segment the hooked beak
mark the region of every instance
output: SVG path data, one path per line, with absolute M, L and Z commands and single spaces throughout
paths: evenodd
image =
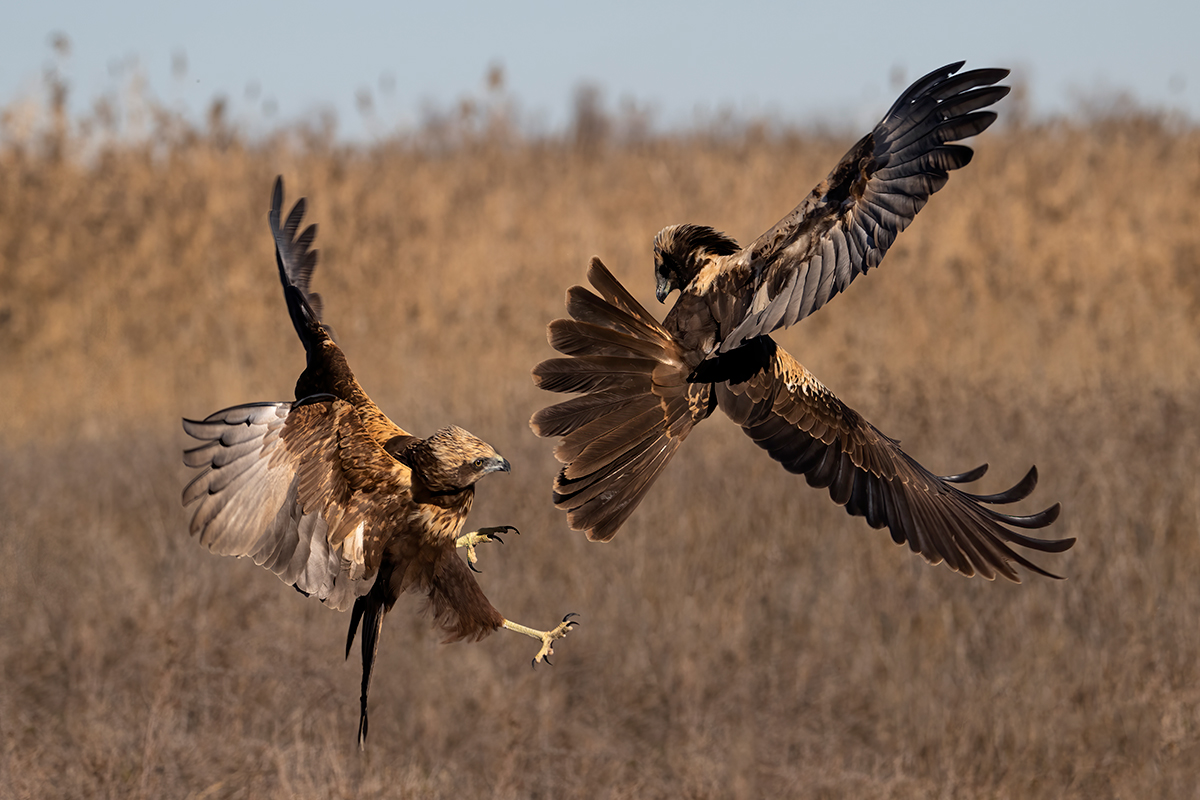
M 498 471 L 505 472 L 510 472 L 511 466 L 507 459 L 498 456 L 493 459 L 492 458 L 490 463 L 489 472 L 494 472 Z
M 665 276 L 659 274 L 656 278 L 656 297 L 660 304 L 664 303 L 671 290 L 668 280 Z

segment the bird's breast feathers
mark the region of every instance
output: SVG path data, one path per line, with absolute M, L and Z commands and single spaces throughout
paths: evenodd
M 431 544 L 441 544 L 448 540 L 453 541 L 459 536 L 472 504 L 469 495 L 463 503 L 448 507 L 423 503 L 414 504 L 407 517 L 407 525 L 409 530 L 419 531 L 423 539 Z

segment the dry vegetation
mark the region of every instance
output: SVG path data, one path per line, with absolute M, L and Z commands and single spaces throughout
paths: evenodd
M 1066 510 L 1053 532 L 1080 538 L 1068 555 L 1040 560 L 1069 579 L 987 584 L 927 565 L 781 470 L 722 418 L 703 425 L 644 505 L 611 545 L 587 545 L 549 505 L 553 444 L 533 438 L 525 421 L 547 399 L 531 387 L 529 368 L 550 353 L 543 330 L 596 253 L 648 304 L 653 304 L 650 241 L 660 226 L 679 221 L 711 222 L 746 241 L 789 210 L 845 149 L 850 138 L 744 130 L 652 137 L 530 141 L 498 129 L 471 129 L 447 146 L 422 133 L 351 149 L 294 133 L 253 144 L 219 124 L 201 131 L 168 120 L 145 143 L 100 144 L 54 125 L 0 145 L 0 364 L 6 395 L 0 441 L 0 797 L 931 797 L 1064 798 L 1192 796 L 1200 769 L 1200 322 L 1200 129 L 1137 116 L 993 129 L 978 140 L 976 162 L 953 177 L 875 273 L 780 340 L 838 393 L 935 470 L 949 473 L 990 461 L 986 487 L 1005 487 L 1036 462 L 1043 478 L 1029 511 L 1060 500 Z M 179 419 L 249 400 L 287 399 L 303 360 L 277 286 L 265 216 L 271 179 L 280 172 L 321 226 L 317 287 L 360 380 L 395 420 L 421 434 L 454 420 L 494 443 L 516 466 L 481 488 L 473 523 L 518 525 L 524 535 L 482 552 L 483 585 L 502 612 L 535 625 L 578 610 L 586 624 L 559 646 L 554 668 L 529 669 L 530 642 L 501 633 L 478 645 L 443 646 L 410 601 L 389 616 L 374 689 L 370 752 L 355 749 L 359 665 L 340 659 L 347 619 L 303 598 L 251 563 L 214 557 L 188 538 L 178 495 L 186 479 Z

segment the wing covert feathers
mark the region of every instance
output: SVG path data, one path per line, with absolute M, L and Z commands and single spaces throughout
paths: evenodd
M 987 466 L 949 477 L 936 477 L 904 452 L 895 440 L 887 437 L 833 395 L 785 351 L 776 348 L 773 366 L 743 384 L 718 384 L 716 391 L 718 406 L 759 445 L 791 472 L 804 475 L 811 486 L 828 489 L 832 499 L 853 515 L 863 516 L 873 528 L 887 527 L 896 543 L 906 543 L 933 565 L 945 561 L 950 568 L 967 576 L 978 574 L 990 580 L 999 575 L 1019 583 L 1014 563 L 1047 577 L 1056 577 L 1009 548 L 1008 543 L 1048 553 L 1062 552 L 1072 546 L 1074 539 L 1044 540 L 1023 535 L 1011 528 L 1039 529 L 1052 524 L 1060 513 L 1058 503 L 1036 514 L 1021 516 L 1001 513 L 988 506 L 1025 500 L 1037 485 L 1035 468 L 1011 489 L 988 495 L 973 494 L 956 487 L 980 478 Z
M 786 217 L 727 262 L 725 278 L 712 284 L 715 292 L 737 291 L 741 296 L 738 315 L 723 321 L 729 332 L 720 344 L 721 352 L 736 348 L 747 340 L 793 324 L 817 310 L 860 275 L 879 264 L 899 233 L 905 229 L 932 195 L 947 183 L 949 171 L 966 166 L 974 155 L 969 147 L 953 143 L 979 134 L 994 122 L 996 113 L 982 110 L 1002 99 L 1010 88 L 993 85 L 1009 73 L 1002 69 L 979 69 L 956 75 L 963 63 L 958 61 L 927 74 L 906 90 L 871 132 L 855 144 L 833 171 Z

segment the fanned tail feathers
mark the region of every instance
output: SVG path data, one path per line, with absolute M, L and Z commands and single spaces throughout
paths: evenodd
M 621 286 L 598 259 L 593 259 L 588 276 L 600 296 L 578 285 L 569 289 L 566 307 L 572 318 L 555 320 L 548 328 L 549 344 L 568 357 L 545 360 L 533 370 L 535 384 L 548 391 L 582 395 L 536 412 L 530 424 L 537 436 L 563 437 L 554 454 L 564 465 L 555 482 L 554 500 L 557 507 L 568 511 L 568 521 L 573 529 L 587 531 L 589 539 L 607 541 L 632 513 L 693 426 L 711 411 L 708 401 L 709 386 L 686 383 L 687 367 L 672 336 Z

